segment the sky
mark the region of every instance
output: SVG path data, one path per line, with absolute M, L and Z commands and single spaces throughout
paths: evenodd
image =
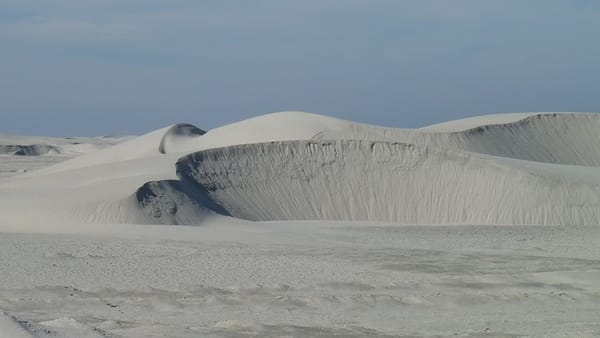
M 308 111 L 366 123 L 400 127 L 417 127 L 468 116 L 505 112 L 542 111 L 600 111 L 600 1 L 506 0 L 489 1 L 445 0 L 305 0 L 301 1 L 269 0 L 1 0 L 0 5 L 0 133 L 59 136 L 141 134 L 176 122 L 187 122 L 208 129 L 261 114 L 290 110 Z

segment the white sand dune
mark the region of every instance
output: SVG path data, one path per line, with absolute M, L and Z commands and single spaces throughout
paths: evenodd
M 86 154 L 50 167 L 0 182 L 2 220 L 20 223 L 40 222 L 54 219 L 61 222 L 120 223 L 201 224 L 206 217 L 220 215 L 252 220 L 337 220 L 393 222 L 408 224 L 548 224 L 557 225 L 596 224 L 600 218 L 600 177 L 596 167 L 600 162 L 600 115 L 565 113 L 517 114 L 483 117 L 420 129 L 399 129 L 365 125 L 308 113 L 287 112 L 264 115 L 205 132 L 189 124 L 173 125 L 104 149 Z M 36 213 L 25 215 L 17 211 L 25 207 L 36 209 Z

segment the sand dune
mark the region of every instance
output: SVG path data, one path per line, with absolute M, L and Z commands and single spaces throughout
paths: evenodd
M 252 220 L 337 220 L 394 222 L 408 224 L 551 224 L 555 225 L 596 224 L 600 214 L 600 177 L 595 166 L 600 165 L 600 150 L 595 146 L 600 140 L 600 115 L 565 113 L 515 114 L 480 117 L 418 129 L 399 129 L 360 124 L 318 115 L 298 112 L 284 112 L 265 115 L 207 131 L 188 124 L 176 124 L 101 150 L 89 153 L 38 171 L 17 176 L 0 183 L 2 221 L 37 222 L 54 218 L 63 222 L 118 223 L 201 224 L 205 218 L 220 215 Z M 15 214 L 23 205 L 40 211 L 34 215 Z

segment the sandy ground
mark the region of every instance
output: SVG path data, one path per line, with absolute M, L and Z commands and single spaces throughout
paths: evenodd
M 175 162 L 181 149 L 207 149 L 223 142 L 244 143 L 290 136 L 279 124 L 299 125 L 293 137 L 310 139 L 315 136 L 344 139 L 401 136 L 406 132 L 361 126 L 310 115 L 293 113 L 269 115 L 210 131 L 204 136 L 187 137 L 188 125 L 170 126 L 114 147 L 89 154 L 37 172 L 31 172 L 112 141 L 92 139 L 90 145 L 69 143 L 61 148 L 62 153 L 37 156 L 0 155 L 0 338 L 43 337 L 354 337 L 382 336 L 407 337 L 599 337 L 600 329 L 600 226 L 540 226 L 506 225 L 415 226 L 352 222 L 300 221 L 250 222 L 224 217 L 202 219 L 198 226 L 116 224 L 108 220 L 116 212 L 130 213 L 138 210 L 139 204 L 100 204 L 131 196 L 145 181 L 175 179 Z M 597 211 L 597 166 L 598 161 L 597 130 L 600 120 L 594 116 L 548 115 L 505 126 L 499 125 L 424 139 L 434 145 L 451 141 L 471 152 L 487 145 L 481 154 L 509 156 L 503 162 L 514 160 L 531 172 L 551 178 L 577 176 L 573 195 L 557 194 L 561 199 L 554 204 L 580 217 L 584 210 Z M 510 187 L 521 186 L 521 193 L 507 193 L 501 211 L 513 212 L 506 202 L 530 201 L 523 195 L 535 189 L 512 182 Z M 435 127 L 452 130 L 482 123 L 477 119 Z M 78 219 L 93 211 L 107 217 L 84 222 Z M 5 144 L 25 144 L 26 138 L 2 137 Z M 450 188 L 447 193 L 454 201 L 463 198 Z M 492 206 L 476 211 L 483 215 L 493 212 Z M 542 197 L 533 204 L 552 205 Z M 544 187 L 561 186 L 557 178 Z M 575 119 L 583 127 L 572 133 Z M 486 187 L 492 182 L 480 179 L 479 187 Z M 487 196 L 472 190 L 478 200 Z M 256 131 L 266 126 L 270 134 Z M 597 218 L 589 217 L 589 224 L 596 224 Z M 546 163 L 574 164 L 570 167 Z M 503 192 L 506 184 L 495 185 Z M 421 185 L 433 183 L 428 177 Z M 467 191 L 475 183 L 467 181 Z M 338 193 L 341 201 L 349 198 Z
M 202 227 L 127 226 L 119 225 L 89 228 L 83 233 L 76 228 L 57 229 L 55 234 L 7 232 L 0 236 L 0 312 L 30 334 L 41 336 L 175 337 L 210 336 L 520 336 L 592 337 L 600 335 L 598 316 L 600 312 L 600 228 L 592 227 L 480 226 L 380 226 L 361 224 L 295 222 L 277 223 L 231 223 L 218 221 Z

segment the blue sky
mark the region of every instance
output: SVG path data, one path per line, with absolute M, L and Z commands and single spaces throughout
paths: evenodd
M 493 1 L 311 0 L 296 1 L 200 0 L 4 0 L 0 1 L 0 132 L 48 135 L 92 135 L 141 133 L 177 122 L 189 122 L 206 129 L 264 113 L 286 110 L 303 110 L 369 123 L 403 127 L 416 127 L 457 118 L 488 113 L 530 111 L 600 111 L 600 1 L 504 0 Z

